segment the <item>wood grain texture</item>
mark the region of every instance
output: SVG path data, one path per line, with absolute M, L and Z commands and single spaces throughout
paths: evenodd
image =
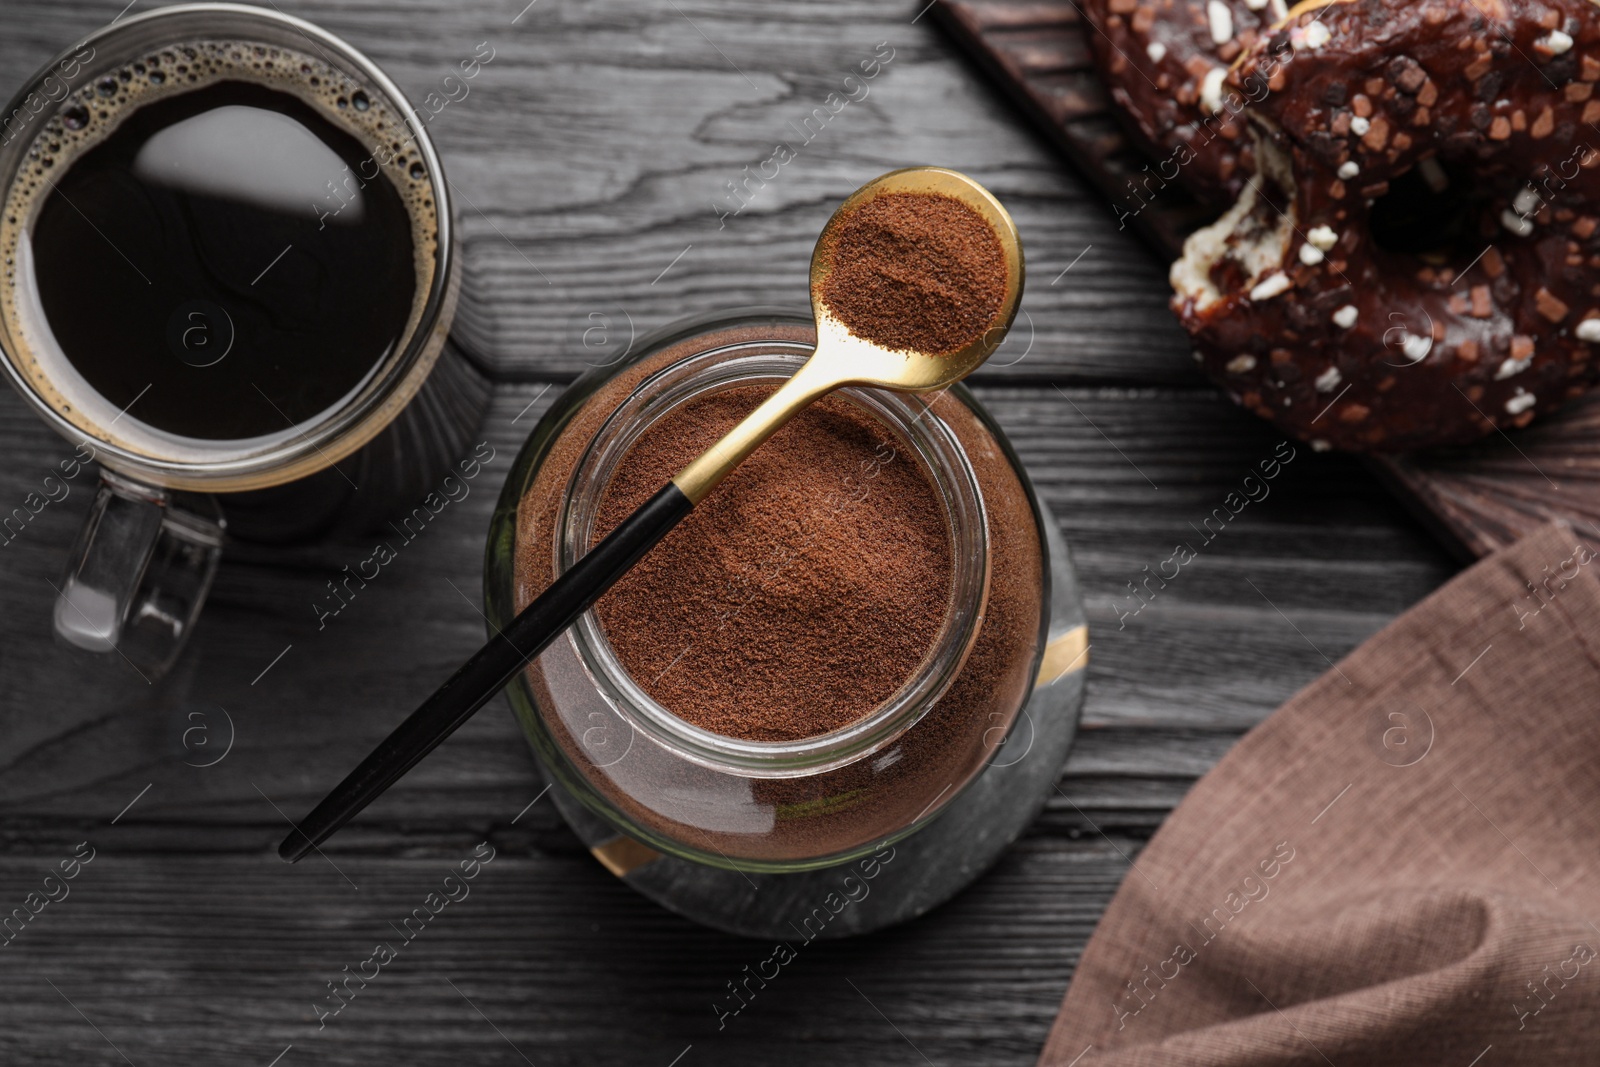
M 297 550 L 236 549 L 226 558 L 194 643 L 170 678 L 150 688 L 118 661 L 83 659 L 47 639 L 52 587 L 91 496 L 86 477 L 0 550 L 0 917 L 84 840 L 99 850 L 62 902 L 50 904 L 0 953 L 0 1062 L 41 1065 L 230 1063 L 331 1064 L 648 1064 L 786 1063 L 1025 1064 L 1034 1060 L 1086 938 L 1136 852 L 1186 790 L 1252 724 L 1451 573 L 1454 565 L 1357 462 L 1298 451 L 1260 500 L 1242 509 L 1135 615 L 1127 590 L 1206 520 L 1280 442 L 1194 377 L 1181 337 L 1167 320 L 1160 267 L 973 73 L 917 4 L 703 0 L 655 9 L 618 0 L 542 0 L 511 26 L 523 3 L 282 2 L 352 39 L 415 93 L 482 39 L 500 49 L 479 90 L 435 127 L 453 177 L 474 207 L 463 211 L 470 276 L 464 339 L 499 382 L 484 437 L 498 452 L 482 476 L 321 630 L 313 605 L 339 570 L 372 550 L 359 536 Z M 969 169 L 1015 207 L 1031 247 L 1034 350 L 978 389 L 1012 437 L 1073 549 L 1086 592 L 1093 643 L 1083 729 L 1056 798 L 994 873 L 923 921 L 857 941 L 813 946 L 720 1031 L 710 1003 L 771 948 L 709 933 L 663 913 L 605 874 L 540 801 L 529 754 L 503 706 L 479 716 L 336 839 L 325 858 L 286 868 L 271 853 L 283 831 L 484 637 L 479 586 L 487 516 L 515 449 L 572 373 L 621 349 L 583 346 L 590 311 L 631 313 L 641 329 L 685 314 L 754 301 L 793 301 L 814 232 L 838 197 L 878 170 L 930 159 Z M 708 200 L 885 39 L 898 49 L 867 100 L 847 108 L 750 208 L 719 232 Z M 353 969 L 482 840 L 499 850 L 465 902 L 450 906 L 321 1032 L 312 1009 L 347 964 Z M 121 6 L 85 0 L 0 0 L 0 57 L 9 83 Z M 0 394 L 0 511 L 19 503 L 69 451 L 8 392 Z M 690 242 L 697 247 L 652 287 L 651 281 Z
M 1377 472 L 1416 503 L 1418 517 L 1467 558 L 1486 556 L 1554 517 L 1570 522 L 1582 538 L 1600 544 L 1600 396 L 1590 394 L 1521 431 L 1498 435 L 1468 447 L 1438 450 L 1422 456 L 1388 459 L 1374 466 Z

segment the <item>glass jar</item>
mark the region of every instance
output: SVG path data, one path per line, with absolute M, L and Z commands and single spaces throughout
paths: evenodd
M 829 866 L 870 853 L 917 830 L 950 803 L 1003 745 L 1031 691 L 1047 635 L 1050 575 L 1041 516 L 1030 483 L 1001 432 L 966 389 L 958 387 L 927 397 L 851 388 L 837 394 L 875 419 L 897 453 L 918 464 L 943 508 L 950 536 L 952 575 L 939 632 L 917 670 L 898 692 L 862 719 L 827 734 L 794 741 L 753 741 L 715 734 L 684 721 L 653 700 L 622 665 L 591 610 L 507 688 L 520 723 L 552 779 L 622 832 L 661 852 L 717 867 L 782 872 Z M 491 632 L 498 630 L 588 549 L 600 503 L 620 459 L 651 425 L 689 400 L 729 388 L 780 384 L 808 358 L 816 335 L 809 314 L 753 309 L 679 324 L 642 341 L 637 352 L 582 376 L 546 413 L 519 454 L 492 521 L 486 564 L 486 601 Z

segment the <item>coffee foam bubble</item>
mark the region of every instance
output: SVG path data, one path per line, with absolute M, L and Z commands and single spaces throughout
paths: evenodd
M 39 125 L 6 195 L 0 222 L 0 250 L 5 266 L 0 292 L 0 324 L 7 336 L 6 354 L 26 382 L 44 401 L 91 440 L 110 443 L 161 462 L 222 462 L 244 458 L 304 436 L 308 428 L 351 402 L 364 385 L 312 420 L 262 438 L 202 442 L 163 431 L 117 409 L 97 393 L 73 367 L 49 329 L 37 288 L 32 283 L 31 229 L 58 176 L 87 151 L 105 140 L 139 107 L 223 81 L 250 82 L 295 96 L 359 141 L 371 154 L 346 179 L 345 196 L 381 175 L 399 192 L 411 218 L 417 289 L 405 335 L 405 347 L 414 343 L 437 271 L 438 223 L 432 180 L 410 127 L 390 103 L 323 59 L 284 48 L 230 40 L 200 40 L 155 49 L 114 69 L 94 72 L 87 82 L 59 101 L 50 117 Z M 321 204 L 328 224 L 337 224 L 342 198 L 330 188 Z

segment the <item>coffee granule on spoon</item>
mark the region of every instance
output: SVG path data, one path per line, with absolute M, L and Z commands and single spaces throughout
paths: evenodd
M 1004 250 L 992 227 L 976 210 L 949 196 L 927 193 L 887 193 L 869 199 L 839 221 L 827 238 L 832 267 L 819 288 L 822 301 L 852 334 L 886 348 L 938 355 L 953 354 L 981 338 L 994 324 L 1005 297 L 1009 276 Z

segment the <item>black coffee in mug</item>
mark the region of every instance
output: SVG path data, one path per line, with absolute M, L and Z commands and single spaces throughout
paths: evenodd
M 0 113 L 0 372 L 46 423 L 101 466 L 101 482 L 57 590 L 54 631 L 72 646 L 111 652 L 150 682 L 173 663 L 198 616 L 226 540 L 250 552 L 374 529 L 434 491 L 471 447 L 490 394 L 488 383 L 448 338 L 461 280 L 448 187 L 426 129 L 427 119 L 371 60 L 332 33 L 269 8 L 212 2 L 133 13 L 88 36 L 35 74 Z M 494 56 L 487 45 L 460 69 L 470 79 Z
M 62 394 L 60 404 L 91 404 L 120 424 L 198 442 L 269 438 L 315 420 L 360 390 L 405 340 L 418 312 L 419 275 L 432 267 L 436 231 L 429 175 L 394 134 L 396 117 L 323 62 L 288 50 L 234 42 L 200 42 L 159 50 L 95 83 L 93 99 L 66 108 L 34 146 L 26 177 L 13 185 L 5 243 L 19 330 Z M 380 162 L 363 143 L 393 141 Z

